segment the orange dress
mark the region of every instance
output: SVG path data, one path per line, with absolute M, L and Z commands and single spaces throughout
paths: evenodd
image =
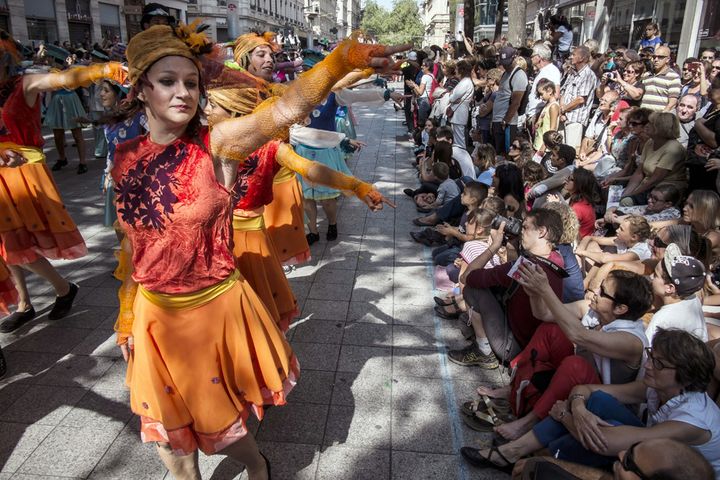
M 10 265 L 31 263 L 42 257 L 53 259 L 73 259 L 87 255 L 87 248 L 75 224 L 67 212 L 50 173 L 44 161 L 34 162 L 16 168 L 0 167 L 0 256 Z M 0 115 L 0 148 L 24 149 L 34 157 L 45 160 L 42 154 L 43 141 L 40 124 L 40 100 L 31 107 L 25 103 L 22 77 L 13 77 L 0 87 L 0 104 L 2 108 Z
M 166 145 L 155 144 L 146 135 L 118 145 L 112 174 L 116 185 L 118 219 L 132 247 L 133 278 L 139 285 L 135 299 L 132 332 L 135 344 L 134 353 L 129 362 L 126 380 L 131 392 L 131 408 L 141 419 L 141 436 L 144 441 L 168 442 L 175 454 L 184 455 L 200 449 L 207 454 L 218 452 L 247 434 L 246 420 L 251 413 L 262 419 L 264 405 L 282 405 L 299 377 L 299 366 L 291 348 L 262 301 L 237 271 L 231 247 L 231 224 L 232 206 L 230 193 L 216 181 L 206 129 L 201 132 L 202 145 L 187 137 Z
M 266 230 L 263 215 L 263 207 L 272 201 L 274 176 L 281 167 L 275 160 L 280 141 L 271 141 L 251 154 L 239 168 L 236 182 L 233 189 L 236 199 L 233 221 L 234 252 L 237 267 L 263 301 L 283 332 L 287 332 L 291 320 L 299 314 L 297 303 L 287 279 L 282 269 L 282 264 L 273 241 Z
M 264 215 L 267 231 L 275 246 L 280 261 L 285 265 L 295 265 L 307 262 L 311 259 L 310 249 L 305 236 L 303 198 L 301 186 L 294 172 L 284 167 L 276 174 L 272 187 L 273 195 L 273 201 L 265 208 Z

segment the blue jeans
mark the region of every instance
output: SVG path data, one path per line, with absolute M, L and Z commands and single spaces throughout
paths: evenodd
M 443 245 L 443 246 L 436 248 L 432 251 L 432 257 L 435 265 L 446 266 L 453 263 L 453 262 L 458 256 L 461 250 L 461 247 L 447 245 Z
M 580 442 L 573 437 L 561 423 L 548 416 L 533 427 L 533 431 L 539 442 L 549 450 L 551 454 L 557 458 L 594 467 L 602 467 L 612 464 L 616 458 L 598 454 L 585 449 Z M 612 396 L 602 391 L 597 391 L 592 393 L 587 401 L 586 408 L 595 415 L 613 425 L 625 425 L 639 427 L 646 427 L 639 418 L 624 405 Z

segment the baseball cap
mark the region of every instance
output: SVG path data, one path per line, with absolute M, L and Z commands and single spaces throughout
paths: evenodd
M 671 243 L 666 249 L 663 260 L 663 265 L 677 292 L 678 296 L 683 297 L 689 296 L 703 288 L 705 281 L 705 269 L 702 262 L 691 256 L 683 255 L 677 244 Z
M 511 65 L 516 55 L 516 50 L 512 47 L 506 46 L 499 49 L 499 63 L 504 66 Z
M 407 59 L 410 61 L 417 61 L 417 52 L 413 51 L 412 51 L 408 53 Z

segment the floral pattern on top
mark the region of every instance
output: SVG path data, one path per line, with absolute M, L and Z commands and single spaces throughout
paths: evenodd
M 153 228 L 160 231 L 164 230 L 166 221 L 171 221 L 171 216 L 174 212 L 174 204 L 179 200 L 172 189 L 179 184 L 174 173 L 185 157 L 187 145 L 182 141 L 168 146 L 156 155 L 138 161 L 116 185 L 115 190 L 117 195 L 118 211 L 123 221 L 134 226 L 139 222 L 144 226 Z

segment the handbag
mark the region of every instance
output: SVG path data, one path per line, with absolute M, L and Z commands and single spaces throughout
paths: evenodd
M 467 96 L 462 98 L 461 101 L 456 104 L 456 108 L 454 109 L 453 110 L 452 104 L 447 107 L 445 113 L 445 115 L 448 120 L 452 119 L 453 116 L 455 112 L 464 101 L 469 98 L 474 94 L 474 88 L 473 91 L 468 95 Z

